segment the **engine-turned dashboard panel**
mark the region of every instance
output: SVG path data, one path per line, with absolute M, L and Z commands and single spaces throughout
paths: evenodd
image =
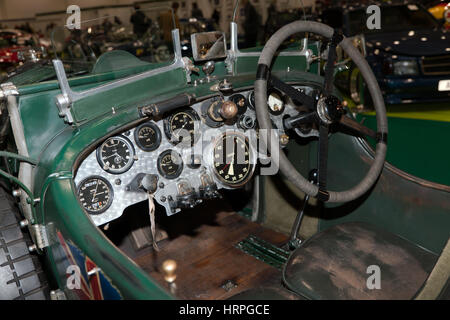
M 125 209 L 129 206 L 145 200 L 151 195 L 157 203 L 165 207 L 167 214 L 171 215 L 185 208 L 193 207 L 204 200 L 219 197 L 219 190 L 225 188 L 231 189 L 241 187 L 251 180 L 258 162 L 258 134 L 253 91 L 249 90 L 224 96 L 218 95 L 177 110 L 158 121 L 148 121 L 106 139 L 80 163 L 74 181 L 80 203 L 96 225 L 101 225 L 120 217 Z M 268 105 L 272 122 L 278 136 L 284 135 L 283 118 L 298 115 L 299 111 L 290 99 L 277 92 L 269 92 Z M 300 87 L 308 93 L 312 88 Z

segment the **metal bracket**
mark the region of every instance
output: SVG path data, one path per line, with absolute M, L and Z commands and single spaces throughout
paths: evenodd
M 50 299 L 53 300 L 67 300 L 67 298 L 65 294 L 62 290 L 58 289 L 56 290 L 54 290 L 50 291 Z
M 35 224 L 31 226 L 31 232 L 33 233 L 37 248 L 40 249 L 46 248 L 50 245 L 48 237 L 47 230 L 46 226 L 39 224 Z
M 3 101 L 7 99 L 7 97 L 12 95 L 17 96 L 19 95 L 19 93 L 16 86 L 11 82 L 7 82 L 0 85 L 0 101 Z
M 238 26 L 236 22 L 231 22 L 230 25 L 231 32 L 230 37 L 230 50 L 228 50 L 227 57 L 225 61 L 228 73 L 233 74 L 237 72 L 234 68 L 235 62 L 239 57 L 259 57 L 261 53 L 259 52 L 241 52 L 238 47 Z M 302 40 L 303 46 L 301 51 L 288 51 L 280 52 L 279 56 L 304 56 L 306 59 L 306 68 L 308 72 L 310 68 L 310 65 L 318 59 L 318 58 L 314 56 L 312 50 L 308 48 L 308 39 L 306 38 Z

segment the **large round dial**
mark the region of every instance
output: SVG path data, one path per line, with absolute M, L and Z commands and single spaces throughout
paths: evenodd
M 109 208 L 112 203 L 113 199 L 113 190 L 111 184 L 104 178 L 100 176 L 91 176 L 81 181 L 78 187 L 78 198 L 82 205 L 85 210 L 90 214 L 99 214 L 105 211 Z
M 135 153 L 134 148 L 132 144 L 126 137 L 122 136 L 116 136 L 107 139 L 97 150 L 97 159 L 101 167 L 106 171 L 110 173 L 117 174 L 122 173 L 128 170 L 132 165 L 134 161 L 134 157 Z
M 189 147 L 193 146 L 199 137 L 199 132 L 200 119 L 196 111 L 191 108 L 187 108 L 181 110 L 174 113 L 164 120 L 164 126 L 165 132 L 169 140 L 175 145 L 179 144 L 182 146 Z
M 135 129 L 134 134 L 135 141 L 139 148 L 145 151 L 152 151 L 156 150 L 159 146 L 161 142 L 161 132 L 156 124 L 152 122 L 148 122 L 142 124 Z
M 231 187 L 239 187 L 246 183 L 251 177 L 254 170 L 254 166 L 252 162 L 253 156 L 253 152 L 246 137 L 242 134 L 234 132 L 232 133 L 225 133 L 214 143 L 213 154 L 214 161 L 213 170 L 216 175 L 221 181 L 223 183 Z
M 181 173 L 183 169 L 183 162 L 180 154 L 170 149 L 163 152 L 159 155 L 157 163 L 157 167 L 159 172 L 164 178 L 169 179 L 174 179 L 178 177 Z

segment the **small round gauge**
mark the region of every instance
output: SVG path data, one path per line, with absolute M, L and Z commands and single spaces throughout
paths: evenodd
M 253 176 L 254 166 L 252 163 L 253 157 L 253 152 L 246 137 L 239 133 L 234 132 L 232 133 L 225 133 L 215 142 L 213 150 L 214 163 L 213 168 L 215 175 L 219 178 L 221 182 L 231 187 L 239 187 L 246 183 Z
M 157 161 L 157 167 L 159 172 L 164 178 L 169 179 L 174 179 L 180 176 L 183 169 L 183 162 L 180 154 L 175 151 L 168 149 L 160 154 Z
M 85 210 L 90 214 L 96 215 L 102 213 L 108 209 L 111 205 L 113 200 L 113 189 L 110 183 L 104 178 L 100 176 L 91 176 L 81 181 L 78 187 L 78 198 L 82 205 Z
M 285 107 L 285 103 L 281 94 L 276 91 L 272 90 L 269 94 L 267 102 L 269 110 L 270 113 L 274 115 L 279 115 L 283 112 Z M 255 101 L 254 91 L 252 91 L 249 95 L 248 99 L 249 103 L 249 107 L 253 110 L 255 110 L 256 106 Z
M 181 144 L 181 146 L 190 147 L 195 144 L 199 137 L 198 130 L 199 132 L 200 118 L 196 112 L 196 111 L 191 108 L 187 108 L 176 112 L 172 114 L 164 120 L 164 128 L 167 138 L 175 145 Z
M 275 91 L 273 91 L 269 94 L 267 103 L 269 108 L 269 112 L 274 115 L 278 115 L 282 113 L 284 111 L 285 105 L 284 101 L 283 100 L 282 95 Z
M 134 137 L 135 141 L 139 148 L 143 150 L 148 152 L 156 150 L 160 146 L 161 140 L 161 131 L 155 123 L 151 122 L 147 122 L 142 124 L 135 129 L 134 133 Z
M 134 161 L 135 151 L 133 145 L 129 139 L 123 136 L 116 136 L 107 139 L 97 150 L 97 159 L 99 164 L 105 171 L 113 174 L 117 174 L 125 172 L 130 169 Z

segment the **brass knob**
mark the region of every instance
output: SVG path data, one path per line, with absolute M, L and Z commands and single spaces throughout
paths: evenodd
M 237 115 L 238 111 L 237 105 L 232 101 L 224 101 L 220 109 L 220 115 L 225 119 L 231 119 L 235 117 Z
M 170 284 L 174 282 L 176 278 L 175 270 L 176 272 L 177 265 L 176 261 L 170 259 L 165 261 L 164 261 L 162 265 L 162 268 L 165 275 L 164 277 L 165 281 L 169 283 Z
M 280 143 L 283 145 L 287 145 L 289 141 L 289 136 L 285 134 L 282 134 L 280 137 Z

